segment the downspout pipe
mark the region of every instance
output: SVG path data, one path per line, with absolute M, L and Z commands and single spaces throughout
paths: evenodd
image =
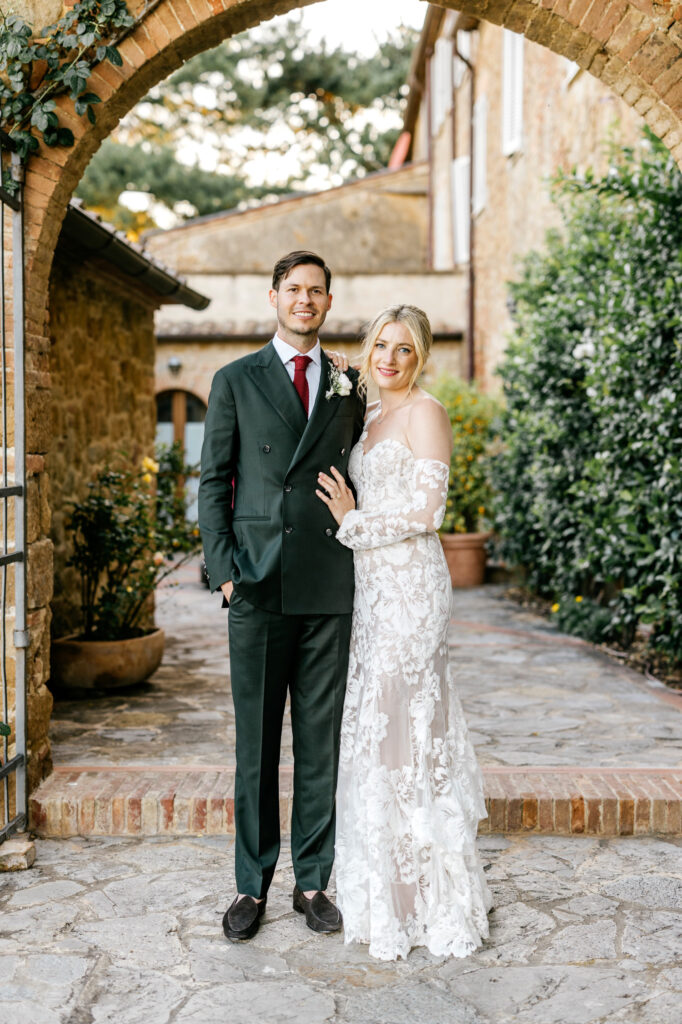
M 467 333 L 466 337 L 467 359 L 467 377 L 471 383 L 475 378 L 475 348 L 474 339 L 475 317 L 475 268 L 474 264 L 475 248 L 475 238 L 473 209 L 474 195 L 474 134 L 475 72 L 473 64 L 458 50 L 456 36 L 454 41 L 454 51 L 456 56 L 467 68 L 469 72 L 470 94 L 469 101 L 469 154 L 470 158 L 469 177 L 469 248 Z

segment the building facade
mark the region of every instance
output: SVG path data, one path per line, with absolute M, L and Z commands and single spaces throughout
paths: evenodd
M 213 375 L 223 364 L 265 345 L 274 334 L 277 319 L 268 299 L 273 265 L 280 256 L 297 248 L 320 252 L 332 269 L 333 304 L 323 328 L 322 343 L 329 348 L 341 348 L 355 358 L 364 325 L 384 306 L 406 301 L 422 306 L 430 317 L 436 341 L 429 371 L 432 375 L 442 369 L 462 373 L 463 277 L 453 268 L 438 270 L 428 266 L 428 164 L 423 161 L 394 170 L 387 170 L 334 189 L 292 197 L 241 212 L 232 211 L 193 220 L 173 230 L 153 233 L 145 238 L 145 246 L 159 258 L 177 268 L 192 287 L 211 297 L 211 308 L 203 313 L 165 306 L 156 317 L 157 344 L 156 383 L 159 417 L 159 437 L 183 439 L 191 459 L 197 454 L 200 437 L 189 425 L 208 400 Z
M 478 379 L 487 391 L 500 389 L 495 373 L 512 327 L 506 283 L 516 277 L 521 257 L 532 249 L 541 248 L 547 229 L 560 224 L 559 212 L 550 195 L 550 181 L 560 171 L 606 168 L 609 143 L 637 145 L 642 137 L 643 119 L 611 90 L 573 62 L 503 27 L 430 5 L 412 64 L 405 130 L 410 136 L 409 160 L 426 160 L 429 168 L 429 266 L 437 273 L 453 272 L 462 278 L 467 342 L 465 359 L 467 372 Z

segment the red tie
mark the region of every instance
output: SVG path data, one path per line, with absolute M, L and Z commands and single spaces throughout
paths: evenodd
M 296 390 L 301 400 L 306 416 L 308 416 L 309 408 L 309 391 L 306 373 L 307 365 L 312 361 L 310 357 L 303 355 L 294 356 L 294 362 L 295 370 L 293 382 Z

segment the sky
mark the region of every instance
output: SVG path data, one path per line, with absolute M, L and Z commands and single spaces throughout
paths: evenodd
M 422 28 L 428 5 L 422 0 L 327 0 L 302 8 L 299 13 L 313 37 L 326 39 L 330 46 L 344 44 L 361 52 L 370 53 L 376 49 L 376 39 L 383 40 L 390 30 L 402 23 L 418 28 Z

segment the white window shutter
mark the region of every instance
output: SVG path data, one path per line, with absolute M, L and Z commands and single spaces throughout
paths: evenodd
M 441 37 L 436 41 L 433 56 L 430 63 L 431 69 L 432 109 L 432 134 L 436 135 L 439 131 L 447 113 L 451 109 L 453 84 L 452 79 L 452 55 L 453 51 L 452 40 Z
M 456 34 L 457 52 L 470 61 L 471 53 L 471 32 L 465 32 L 460 30 Z M 467 69 L 466 65 L 460 57 L 454 55 L 453 62 L 453 81 L 455 88 L 459 88 L 461 84 Z
M 474 107 L 474 151 L 473 214 L 476 215 L 483 210 L 487 202 L 487 115 L 488 105 L 486 96 L 482 95 L 476 101 Z
M 470 159 L 468 155 L 455 158 L 452 163 L 452 207 L 454 222 L 454 260 L 455 264 L 467 263 L 469 259 L 470 187 Z
M 523 51 L 524 37 L 505 29 L 503 33 L 502 111 L 502 151 L 504 155 L 510 155 L 521 150 L 523 138 Z

